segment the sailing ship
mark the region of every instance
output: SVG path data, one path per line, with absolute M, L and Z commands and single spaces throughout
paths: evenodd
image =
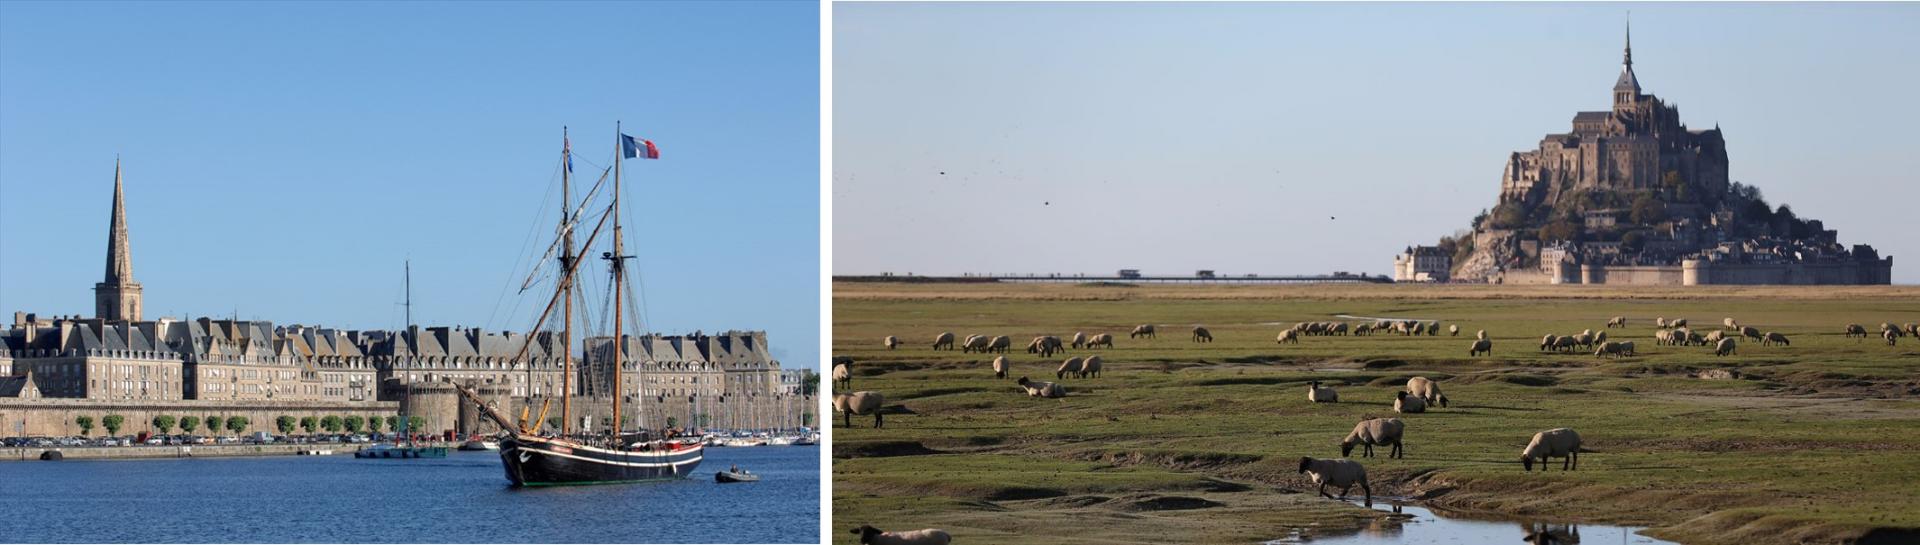
M 561 309 L 562 334 L 559 339 L 562 366 L 561 409 L 558 430 L 542 427 L 551 398 L 543 404 L 539 418 L 529 419 L 530 405 L 524 408 L 517 422 L 505 417 L 466 385 L 455 384 L 457 391 L 503 430 L 498 449 L 507 478 L 515 486 L 537 486 L 617 483 L 685 478 L 703 461 L 705 445 L 695 437 L 687 440 L 655 439 L 646 431 L 629 432 L 625 429 L 620 405 L 625 393 L 621 378 L 626 342 L 621 304 L 627 291 L 624 262 L 633 257 L 624 254 L 620 212 L 623 159 L 639 156 L 659 158 L 653 143 L 621 134 L 617 126 L 611 203 L 605 208 L 578 253 L 574 252 L 574 235 L 584 212 L 601 186 L 597 182 L 577 209 L 571 209 L 571 147 L 563 128 L 561 220 L 558 241 L 560 270 L 553 295 L 532 328 L 537 333 L 558 305 Z M 579 265 L 610 220 L 612 224 L 610 250 L 600 256 L 608 262 L 613 286 L 611 291 L 613 323 L 611 422 L 609 433 L 598 435 L 574 434 L 571 410 L 573 390 L 573 302 Z M 523 361 L 536 335 L 530 333 L 514 361 Z

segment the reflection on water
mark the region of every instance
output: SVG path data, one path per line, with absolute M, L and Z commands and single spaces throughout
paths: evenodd
M 1585 525 L 1514 519 L 1478 519 L 1441 516 L 1428 509 L 1403 505 L 1394 499 L 1376 503 L 1374 509 L 1397 514 L 1375 520 L 1355 534 L 1318 536 L 1299 532 L 1285 538 L 1269 541 L 1267 545 L 1307 543 L 1349 545 L 1399 544 L 1467 545 L 1511 543 L 1515 544 L 1566 545 L 1578 544 L 1597 545 L 1625 544 L 1640 545 L 1675 545 L 1635 533 L 1642 528 L 1595 525 Z

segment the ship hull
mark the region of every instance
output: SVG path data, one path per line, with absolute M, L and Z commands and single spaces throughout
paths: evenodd
M 693 472 L 704 458 L 704 446 L 694 444 L 671 450 L 623 451 L 587 446 L 576 443 L 537 437 L 517 437 L 501 441 L 499 451 L 508 480 L 515 486 L 546 486 L 624 483 L 684 478 Z

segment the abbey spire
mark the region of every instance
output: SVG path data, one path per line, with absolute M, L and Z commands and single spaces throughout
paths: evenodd
M 1614 101 L 1615 106 L 1631 104 L 1638 100 L 1641 90 L 1632 66 L 1630 21 L 1626 31 L 1626 43 L 1623 56 L 1623 64 L 1621 73 L 1613 89 Z
M 104 281 L 96 285 L 96 317 L 111 321 L 137 321 L 141 319 L 141 286 L 133 280 L 129 237 L 125 213 L 123 180 L 120 162 L 117 157 Z

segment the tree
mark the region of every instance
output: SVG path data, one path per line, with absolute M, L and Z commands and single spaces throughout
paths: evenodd
M 201 418 L 196 416 L 183 416 L 180 420 L 180 426 L 184 433 L 191 434 L 197 430 L 201 422 Z
M 280 415 L 275 421 L 277 429 L 284 435 L 291 434 L 295 428 L 298 419 L 288 415 Z
M 670 416 L 666 420 L 666 424 L 668 428 L 678 428 L 678 421 L 676 417 Z
M 810 397 L 816 395 L 819 390 L 819 385 L 820 375 L 809 369 L 803 371 L 802 390 L 802 394 Z
M 177 421 L 176 417 L 169 415 L 155 416 L 151 422 L 154 428 L 162 435 L 170 434 L 172 429 L 176 426 Z
M 398 432 L 400 427 L 397 416 L 387 416 L 384 420 L 387 429 Z
M 556 416 L 557 417 L 549 417 L 547 421 L 548 427 L 555 430 L 559 430 L 563 422 L 561 418 Z
M 91 431 L 94 426 L 94 421 L 93 417 L 86 415 L 81 415 L 76 417 L 74 422 L 82 429 L 82 435 L 90 435 Z
M 1630 220 L 1635 224 L 1641 226 L 1650 226 L 1665 221 L 1667 217 L 1666 204 L 1650 195 L 1642 195 L 1634 201 L 1630 214 Z
M 358 433 L 364 424 L 366 419 L 364 417 L 356 415 L 351 415 L 343 418 L 343 426 L 346 431 L 350 433 Z
M 812 422 L 814 415 L 812 412 L 804 412 L 800 415 L 802 426 L 812 426 Z
M 226 428 L 235 433 L 241 433 L 246 431 L 250 424 L 250 419 L 244 416 L 229 417 L 226 421 Z
M 102 425 L 107 431 L 109 436 L 117 436 L 119 431 L 125 422 L 125 418 L 121 415 L 115 414 L 109 414 L 102 418 Z
M 383 419 L 377 416 L 373 417 L 366 418 L 366 423 L 369 433 L 376 433 L 381 431 Z
M 221 417 L 217 416 L 210 416 L 205 418 L 206 429 L 210 435 L 218 435 L 222 428 L 223 421 Z
M 341 417 L 334 415 L 328 415 L 320 419 L 320 427 L 331 433 L 336 433 L 340 431 L 342 424 Z
M 313 434 L 318 426 L 319 420 L 313 416 L 306 416 L 299 419 L 299 425 L 308 435 Z
M 425 429 L 425 418 L 421 416 L 408 416 L 408 428 L 412 434 L 419 434 L 424 427 Z
M 696 415 L 696 427 L 700 428 L 704 428 L 708 427 L 711 420 L 711 415 L 706 413 L 701 413 Z
M 1636 230 L 1626 233 L 1621 240 L 1621 249 L 1623 253 L 1639 253 L 1644 248 L 1646 236 L 1645 232 Z

